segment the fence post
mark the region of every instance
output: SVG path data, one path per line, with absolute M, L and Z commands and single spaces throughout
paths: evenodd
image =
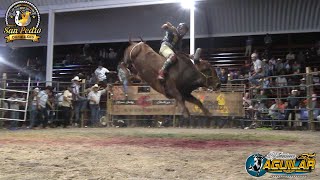
M 306 67 L 306 77 L 307 93 L 307 106 L 308 112 L 309 130 L 315 130 L 315 124 L 313 123 L 314 119 L 313 116 L 312 99 L 312 94 L 313 86 L 311 86 L 313 83 L 312 78 L 311 69 L 310 67 Z
M 1 88 L 6 89 L 6 85 L 7 75 L 6 73 L 3 73 L 2 77 L 2 81 Z M 6 93 L 5 91 L 1 91 L 1 98 L 4 99 L 5 99 Z M 0 118 L 4 118 L 5 113 L 4 112 L 2 109 L 0 112 Z M 0 121 L 0 127 L 2 128 L 4 124 L 3 122 L 5 121 L 1 120 Z M 0 101 L 0 107 L 2 108 L 4 106 L 4 102 L 2 101 Z

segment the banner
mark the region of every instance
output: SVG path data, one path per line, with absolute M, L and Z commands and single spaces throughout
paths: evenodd
M 149 91 L 140 91 L 141 87 L 137 86 L 128 86 L 128 96 L 127 100 L 124 95 L 122 86 L 113 86 L 113 95 L 109 101 L 112 101 L 107 105 L 112 106 L 108 108 L 110 115 L 181 115 L 181 108 L 177 106 L 174 99 L 167 99 L 166 97 L 149 87 Z M 242 106 L 242 92 L 218 92 L 198 91 L 194 91 L 192 94 L 203 103 L 206 108 L 208 109 L 212 116 L 244 116 L 244 109 Z M 204 115 L 199 107 L 193 104 L 187 102 L 186 105 L 192 115 L 202 116 Z

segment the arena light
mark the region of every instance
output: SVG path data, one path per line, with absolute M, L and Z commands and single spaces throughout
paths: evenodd
M 188 53 L 193 54 L 194 54 L 195 48 L 195 0 L 181 0 L 180 3 L 182 7 L 186 9 L 190 9 L 190 52 Z
M 180 2 L 182 7 L 186 9 L 194 9 L 195 3 L 195 1 L 193 0 L 181 0 L 181 2 Z

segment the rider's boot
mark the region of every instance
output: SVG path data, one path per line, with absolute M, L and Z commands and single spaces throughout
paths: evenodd
M 159 71 L 158 73 L 158 77 L 156 77 L 160 80 L 165 80 L 166 73 L 167 73 L 169 68 L 176 60 L 176 59 L 175 55 L 171 55 L 165 62 L 162 67 Z

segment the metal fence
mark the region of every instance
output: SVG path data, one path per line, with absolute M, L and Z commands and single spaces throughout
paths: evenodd
M 305 125 L 307 129 L 314 130 L 319 126 L 318 119 L 320 110 L 319 105 L 320 83 L 313 83 L 313 78 L 318 77 L 320 72 L 312 72 L 308 67 L 306 73 L 295 74 L 279 76 L 273 76 L 265 77 L 272 81 L 280 77 L 285 77 L 289 79 L 296 79 L 298 80 L 305 79 L 305 84 L 301 83 L 292 83 L 288 82 L 288 84 L 284 86 L 275 85 L 271 86 L 263 86 L 263 79 L 261 82 L 261 88 L 253 88 L 249 86 L 245 89 L 244 84 L 239 84 L 239 82 L 244 83 L 248 81 L 244 79 L 233 80 L 228 84 L 223 85 L 222 91 L 229 92 L 237 91 L 242 92 L 246 91 L 250 94 L 251 106 L 244 106 L 246 112 L 247 112 L 245 117 L 239 118 L 230 117 L 229 119 L 235 119 L 239 125 L 239 123 L 256 123 L 262 126 L 270 126 L 274 127 L 278 126 L 295 127 Z M 0 81 L 1 88 L 19 90 L 27 89 L 28 85 L 28 81 L 24 80 L 2 78 Z M 294 98 L 299 100 L 299 105 L 295 107 L 288 106 L 282 109 L 278 108 L 272 109 L 269 107 L 277 100 L 289 101 L 288 100 L 293 97 L 289 97 L 291 90 L 297 90 L 301 93 Z M 53 81 L 49 83 L 55 88 L 55 93 L 62 93 L 65 88 L 71 84 L 71 82 L 57 82 Z M 36 87 L 43 88 L 48 82 L 42 81 L 30 81 L 30 90 Z M 89 120 L 88 115 L 88 107 L 83 113 L 81 120 L 83 126 L 85 126 L 85 122 Z M 108 118 L 107 109 L 108 105 L 107 102 L 108 96 L 101 103 L 105 109 L 102 115 Z M 54 110 L 55 114 L 54 121 L 59 121 L 62 116 L 61 112 L 58 108 Z M 253 96 L 261 90 L 263 90 L 270 95 L 266 97 Z M 82 89 L 90 88 L 92 84 L 83 81 L 82 85 Z M 6 93 L 0 92 L 0 98 L 7 98 Z M 0 117 L 4 118 L 5 111 L 1 110 L 0 113 Z M 273 113 L 280 115 L 276 117 Z M 145 119 L 140 117 L 136 119 Z M 2 103 L 0 107 L 4 107 Z M 264 101 L 263 105 L 260 104 Z M 287 115 L 289 113 L 291 117 Z

